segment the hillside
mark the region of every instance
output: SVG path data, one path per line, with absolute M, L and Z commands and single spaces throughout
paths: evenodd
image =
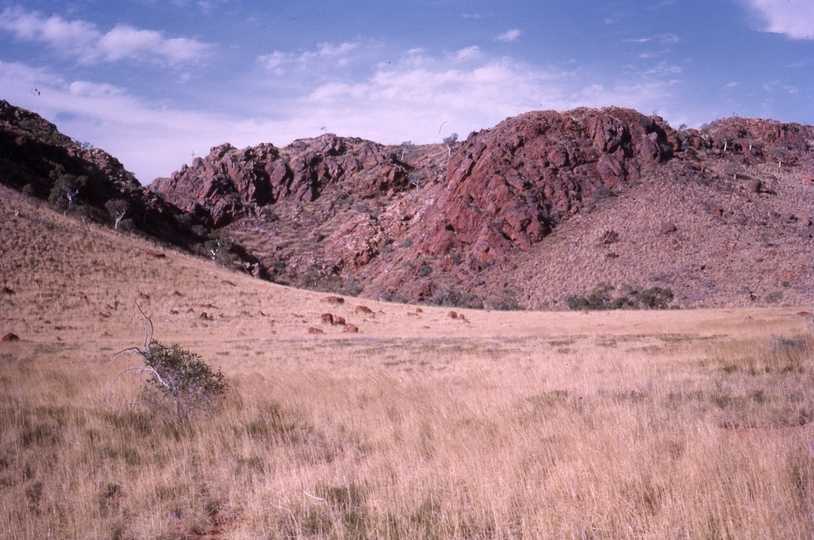
M 451 144 L 386 146 L 370 141 L 327 134 L 279 148 L 267 143 L 238 150 L 226 142 L 169 176 L 144 187 L 113 157 L 60 134 L 54 125 L 32 113 L 3 102 L 0 108 L 0 182 L 48 203 L 65 214 L 129 231 L 284 285 L 371 299 L 462 307 L 550 309 L 804 305 L 812 302 L 814 231 L 814 127 L 756 119 L 724 118 L 702 128 L 674 130 L 660 118 L 620 108 L 528 112 Z
M 727 118 L 700 129 L 675 130 L 661 120 L 625 108 L 532 112 L 517 116 L 454 145 L 390 146 L 329 135 L 297 141 L 281 150 L 267 144 L 240 150 L 224 144 L 168 178 L 156 180 L 149 188 L 187 211 L 205 217 L 255 254 L 275 281 L 306 288 L 402 301 L 497 308 L 564 309 L 569 296 L 582 298 L 599 288 L 606 298 L 634 307 L 647 291 L 674 295 L 669 306 L 692 307 L 798 304 L 811 302 L 814 180 L 814 128 L 765 120 Z

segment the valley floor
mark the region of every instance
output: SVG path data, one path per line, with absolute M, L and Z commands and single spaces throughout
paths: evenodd
M 433 308 L 346 299 L 341 304 L 326 302 L 326 295 L 289 289 L 249 278 L 137 239 L 73 221 L 9 196 L 0 198 L 0 290 L 0 332 L 21 338 L 0 344 L 0 520 L 3 538 L 806 538 L 814 536 L 814 333 L 802 307 L 624 312 L 494 312 Z M 135 304 L 152 316 L 157 341 L 184 346 L 224 373 L 231 386 L 223 405 L 186 427 L 141 392 L 141 378 L 125 373 L 113 382 L 115 374 L 138 359 L 122 356 L 105 372 L 115 352 L 144 343 L 143 318 Z M 322 323 L 324 313 L 345 319 L 345 326 Z

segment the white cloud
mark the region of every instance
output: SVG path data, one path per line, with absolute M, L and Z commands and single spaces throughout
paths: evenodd
M 680 38 L 673 34 L 660 34 L 655 37 L 658 39 L 664 44 L 674 44 L 679 42 Z
M 336 45 L 326 43 L 316 44 L 316 51 L 307 51 L 298 55 L 291 53 L 276 51 L 270 54 L 257 56 L 256 62 L 261 64 L 267 69 L 272 71 L 278 75 L 284 74 L 283 66 L 287 64 L 297 64 L 301 68 L 305 67 L 310 63 L 314 61 L 327 60 L 333 61 L 337 66 L 344 66 L 349 63 L 348 54 L 358 48 L 359 43 L 343 43 Z
M 276 51 L 270 54 L 258 56 L 257 62 L 272 70 L 277 68 L 284 64 L 293 60 L 293 56 L 282 52 Z
M 523 32 L 519 29 L 511 29 L 506 32 L 494 38 L 498 41 L 503 42 L 512 42 L 518 39 Z
M 740 84 L 738 82 L 732 81 L 734 82 L 730 82 L 724 85 L 724 88 L 728 88 L 727 89 L 736 87 Z
M 814 39 L 814 3 L 810 0 L 742 0 L 754 10 L 760 14 L 766 23 L 764 31 L 783 34 L 792 39 Z
M 211 46 L 193 39 L 181 38 L 165 38 L 160 32 L 138 29 L 125 25 L 118 25 L 106 33 L 102 33 L 95 24 L 82 20 L 68 21 L 55 14 L 47 18 L 36 12 L 28 12 L 18 7 L 5 9 L 0 16 L 0 29 L 10 32 L 19 40 L 45 43 L 65 56 L 75 57 L 81 64 L 92 64 L 104 62 L 115 62 L 123 60 L 150 61 L 174 65 L 202 60 L 210 50 Z
M 311 86 L 306 96 L 285 97 L 275 92 L 276 78 L 261 79 L 258 73 L 247 74 L 245 80 L 255 85 L 249 94 L 240 94 L 241 110 L 253 112 L 225 114 L 221 108 L 191 110 L 147 101 L 118 86 L 68 79 L 51 71 L 0 62 L 0 88 L 8 101 L 42 114 L 71 137 L 90 142 L 118 157 L 144 184 L 159 176 L 166 176 L 192 160 L 190 156 L 206 154 L 211 147 L 227 141 L 238 147 L 268 142 L 282 147 L 296 138 L 318 136 L 324 128 L 340 135 L 361 137 L 388 144 L 411 140 L 418 144 L 436 142 L 453 132 L 462 134 L 491 127 L 508 117 L 536 109 L 565 110 L 580 106 L 628 106 L 642 111 L 667 110 L 671 102 L 671 89 L 680 70 L 664 63 L 647 72 L 627 71 L 618 80 L 597 80 L 595 75 L 581 72 L 578 66 L 540 68 L 505 57 L 495 58 L 474 47 L 459 51 L 434 55 L 420 49 L 405 52 L 398 61 L 376 63 L 366 75 L 359 76 L 347 71 L 327 72 L 318 86 Z M 273 53 L 257 61 L 265 68 L 277 69 L 299 59 L 300 55 Z M 355 50 L 339 45 L 316 48 L 324 61 L 334 61 Z M 294 71 L 284 84 L 309 84 L 309 76 Z
M 479 46 L 470 46 L 459 50 L 455 52 L 453 56 L 459 61 L 466 60 L 475 60 L 483 58 Z
M 336 133 L 363 137 L 385 143 L 394 143 L 408 139 L 418 143 L 439 142 L 438 126 L 445 122 L 445 133 L 455 131 L 462 134 L 490 127 L 507 117 L 537 109 L 563 110 L 581 106 L 598 106 L 619 105 L 645 110 L 661 108 L 670 103 L 673 80 L 653 80 L 653 75 L 676 75 L 681 72 L 666 64 L 660 65 L 636 79 L 637 73 L 626 77 L 624 86 L 615 83 L 597 84 L 586 81 L 578 71 L 544 70 L 506 58 L 494 59 L 482 55 L 474 65 L 457 63 L 457 54 L 440 57 L 429 56 L 421 52 L 412 52 L 394 66 L 380 65 L 367 80 L 351 82 L 332 82 L 323 84 L 296 105 L 313 131 L 323 124 Z

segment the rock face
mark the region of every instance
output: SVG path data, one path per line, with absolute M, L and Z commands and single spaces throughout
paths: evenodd
M 168 178 L 157 178 L 150 187 L 184 210 L 206 219 L 215 227 L 222 227 L 242 217 L 258 215 L 257 208 L 285 200 L 308 204 L 318 199 L 328 186 L 337 186 L 343 183 L 362 198 L 373 198 L 391 191 L 404 191 L 408 186 L 408 165 L 398 160 L 395 152 L 375 143 L 359 139 L 339 138 L 331 133 L 316 138 L 300 140 L 281 150 L 270 144 L 264 144 L 239 150 L 227 143 L 213 148 L 207 158 L 196 158 L 190 167 L 185 166 Z
M 802 191 L 811 190 L 814 167 L 810 156 L 813 128 L 764 120 L 724 119 L 699 129 L 675 130 L 658 117 L 613 107 L 562 112 L 537 111 L 510 118 L 455 145 L 389 146 L 331 135 L 301 140 L 281 149 L 266 144 L 239 150 L 227 144 L 150 187 L 161 197 L 233 236 L 261 261 L 275 281 L 310 288 L 383 299 L 467 306 L 560 306 L 566 294 L 584 293 L 603 282 L 642 288 L 666 285 L 688 287 L 675 301 L 681 305 L 699 305 L 730 285 L 716 281 L 726 277 L 680 277 L 709 265 L 687 263 L 686 249 L 714 226 L 724 228 L 693 257 L 717 260 L 706 251 L 731 254 L 730 266 L 768 260 L 753 251 L 769 236 L 796 238 L 795 249 L 804 253 L 809 228 L 802 225 L 812 212 Z M 801 291 L 811 271 L 803 264 L 786 262 L 792 281 Z M 731 290 L 711 303 L 722 306 L 738 295 Z M 747 298 L 761 298 L 758 289 L 769 287 L 761 279 Z M 554 232 L 562 230 L 569 240 L 558 240 Z M 772 216 L 801 216 L 794 222 Z M 729 247 L 719 246 L 730 234 Z
M 559 224 L 586 206 L 593 199 L 625 189 L 640 178 L 643 164 L 657 165 L 671 158 L 678 144 L 676 133 L 659 118 L 649 118 L 629 109 L 610 108 L 601 110 L 578 109 L 564 113 L 549 111 L 527 113 L 503 122 L 494 129 L 471 135 L 455 152 L 449 162 L 448 182 L 437 199 L 439 210 L 427 224 L 427 233 L 421 244 L 423 250 L 437 256 L 444 256 L 452 250 L 471 250 L 471 257 L 482 265 L 490 264 L 515 249 L 527 250 Z

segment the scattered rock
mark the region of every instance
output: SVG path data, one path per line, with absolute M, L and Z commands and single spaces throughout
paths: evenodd
M 416 313 L 422 313 L 423 311 L 420 307 L 416 307 L 415 310 Z
M 311 334 L 324 334 L 324 333 L 321 329 L 313 327 L 309 327 L 308 329 L 308 333 Z
M 198 317 L 202 320 L 213 320 L 215 319 L 211 316 L 206 313 L 208 312 L 201 312 L 200 316 Z
M 321 316 L 321 320 L 322 324 L 334 324 L 334 318 L 332 314 L 330 313 L 323 313 Z
M 672 233 L 677 231 L 677 227 L 671 222 L 664 222 L 660 225 L 660 229 L 659 229 L 662 234 L 667 234 Z
M 359 332 L 359 328 L 357 326 L 350 324 L 349 324 L 344 327 L 343 332 L 348 333 L 357 333 Z
M 321 299 L 320 302 L 338 305 L 344 304 L 344 298 L 335 296 L 328 296 Z
M 5 342 L 15 342 L 20 341 L 20 337 L 15 334 L 10 332 L 6 334 L 1 338 L 0 337 L 0 341 Z
M 354 313 L 357 314 L 361 314 L 359 313 L 366 314 L 372 314 L 373 312 L 369 307 L 362 305 L 360 305 L 355 308 Z
M 10 295 L 16 294 L 15 293 L 15 291 L 8 287 L 4 286 L 0 291 L 1 294 Z
M 612 244 L 618 242 L 619 236 L 617 232 L 613 230 L 609 230 L 604 232 L 601 239 L 601 243 L 607 245 Z
M 747 192 L 756 194 L 761 192 L 762 188 L 762 182 L 757 179 L 752 179 L 746 184 L 746 188 Z
M 166 254 L 163 252 L 155 250 L 149 249 L 145 249 L 144 251 L 147 255 L 155 258 L 164 259 L 166 258 Z
M 345 318 L 341 316 L 334 316 L 332 324 L 335 326 L 344 326 L 346 323 Z
M 451 311 L 448 313 L 448 317 L 452 319 L 458 319 L 459 316 L 457 312 L 453 311 Z

